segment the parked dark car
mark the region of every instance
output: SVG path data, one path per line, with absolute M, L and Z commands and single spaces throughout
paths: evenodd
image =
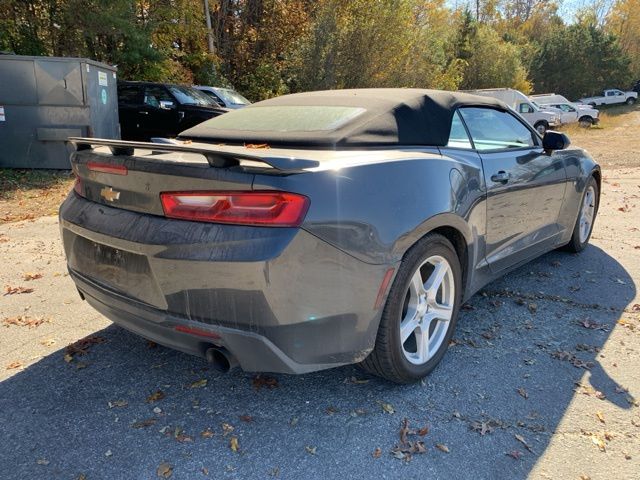
M 250 101 L 236 91 L 230 88 L 195 85 L 194 88 L 204 93 L 221 106 L 231 109 L 236 109 L 244 107 L 252 103 Z
M 154 137 L 175 137 L 182 131 L 192 127 L 204 121 L 225 113 L 229 110 L 221 107 L 201 92 L 191 87 L 181 85 L 145 82 L 119 82 L 118 87 L 118 99 L 119 117 L 122 138 L 126 140 L 140 140 L 147 141 Z
M 60 209 L 60 222 L 70 275 L 84 299 L 114 322 L 151 340 L 193 354 L 204 356 L 224 370 L 238 363 L 244 370 L 301 373 L 352 363 L 395 382 L 414 382 L 430 372 L 444 355 L 452 336 L 461 304 L 485 284 L 544 253 L 560 247 L 576 253 L 587 247 L 598 207 L 601 178 L 600 168 L 584 150 L 570 147 L 566 135 L 548 130 L 543 138 L 519 115 L 497 99 L 461 93 L 411 89 L 369 89 L 303 93 L 275 98 L 214 118 L 182 133 L 183 144 L 159 145 L 109 140 L 71 139 L 78 149 L 70 157 L 78 182 Z M 109 145 L 113 154 L 96 152 L 94 145 Z

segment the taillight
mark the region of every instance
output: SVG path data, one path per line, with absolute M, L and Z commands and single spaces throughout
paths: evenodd
M 160 194 L 165 216 L 172 218 L 217 223 L 248 225 L 258 225 L 284 227 L 295 227 L 301 224 L 306 214 L 309 204 L 309 199 L 302 195 L 285 192 L 260 191 L 252 192 L 196 192 L 164 192 Z
M 128 170 L 126 166 L 99 162 L 88 162 L 87 165 L 88 170 L 119 175 L 128 175 Z
M 81 196 L 84 197 L 83 187 L 82 185 L 82 181 L 79 176 L 75 178 L 74 186 L 73 188 L 76 193 Z

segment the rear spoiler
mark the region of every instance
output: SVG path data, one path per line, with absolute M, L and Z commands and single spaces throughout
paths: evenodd
M 211 167 L 223 168 L 238 165 L 240 160 L 246 160 L 266 164 L 280 171 L 290 173 L 299 173 L 311 168 L 320 166 L 319 162 L 315 160 L 302 159 L 290 157 L 281 157 L 262 155 L 254 155 L 226 150 L 214 145 L 209 145 L 200 143 L 196 145 L 181 143 L 162 143 L 140 142 L 108 139 L 77 137 L 69 137 L 68 142 L 74 145 L 77 151 L 90 150 L 95 146 L 105 146 L 109 147 L 113 155 L 133 156 L 135 149 L 141 149 L 164 153 L 168 152 L 191 153 L 203 155 Z

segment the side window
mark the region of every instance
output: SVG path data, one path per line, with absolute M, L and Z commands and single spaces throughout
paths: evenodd
M 488 150 L 524 148 L 538 146 L 539 140 L 530 129 L 514 116 L 504 111 L 487 108 L 468 107 L 459 110 L 469 131 L 475 147 L 478 151 Z
M 131 85 L 129 86 L 122 86 L 118 88 L 118 103 L 124 105 L 134 105 L 140 103 L 140 90 L 137 86 Z
M 615 94 L 615 92 L 611 91 L 609 91 L 605 94 L 608 96 L 614 96 Z
M 160 102 L 170 102 L 175 103 L 174 98 L 170 95 L 168 91 L 161 87 L 155 86 L 149 86 L 145 88 L 144 103 L 145 104 L 156 108 L 160 108 L 161 106 Z
M 468 135 L 459 115 L 458 111 L 456 111 L 453 116 L 449 138 L 447 146 L 455 148 L 465 148 L 469 149 L 473 148 L 469 139 Z
M 531 113 L 533 112 L 533 108 L 528 104 L 524 103 L 520 103 L 522 104 L 519 104 L 519 110 L 518 108 L 519 113 Z

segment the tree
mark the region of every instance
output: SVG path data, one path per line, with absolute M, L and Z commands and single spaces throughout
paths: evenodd
M 618 0 L 613 6 L 606 20 L 606 26 L 607 30 L 618 38 L 620 47 L 630 60 L 630 68 L 634 81 L 640 79 L 640 0 Z
M 630 82 L 629 59 L 622 51 L 615 37 L 592 24 L 575 24 L 558 30 L 544 42 L 534 62 L 533 75 L 535 90 L 540 93 L 549 92 L 560 93 L 572 99 L 596 93 L 602 89 L 626 85 Z

